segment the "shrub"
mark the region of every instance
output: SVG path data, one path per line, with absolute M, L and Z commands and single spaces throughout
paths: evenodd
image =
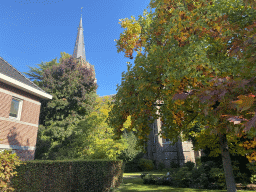
M 180 167 L 179 164 L 172 160 L 170 163 L 170 167 L 173 168 L 179 168 Z
M 198 157 L 195 159 L 196 165 L 198 167 L 202 165 L 201 158 L 202 157 Z
M 195 167 L 195 163 L 190 161 L 186 162 L 184 165 L 184 166 L 189 168 L 187 169 L 190 171 L 193 171 L 191 170 Z
M 212 168 L 210 171 L 209 176 L 210 174 L 210 177 L 220 188 L 225 189 L 226 189 L 226 184 L 224 170 L 219 168 Z
M 254 176 L 253 174 L 250 178 L 250 182 L 253 184 L 256 184 L 256 173 Z
M 0 168 L 0 190 L 7 191 L 9 190 L 14 191 L 14 188 L 11 187 L 11 179 L 13 176 L 17 175 L 17 172 L 14 171 L 15 167 L 20 165 L 20 161 L 18 156 L 16 156 L 16 153 L 13 154 L 12 155 L 10 150 L 5 150 L 2 152 L 0 152 L 0 163 L 1 161 Z
M 206 174 L 209 179 L 209 177 L 211 175 L 209 175 L 211 168 L 218 168 L 216 164 L 212 161 L 209 161 L 202 163 L 202 165 L 198 168 L 201 172 Z
M 139 167 L 144 171 L 150 171 L 154 169 L 154 165 L 152 160 L 148 160 L 148 159 L 141 158 L 139 161 Z
M 125 161 L 126 162 L 132 162 L 138 155 L 139 154 L 143 151 L 139 149 L 136 149 L 136 145 L 137 139 L 134 133 L 133 132 L 129 132 L 129 133 L 126 131 L 124 131 L 123 136 L 126 140 L 128 144 L 129 147 L 121 152 L 121 153 L 118 157 L 118 159 L 121 159 Z
M 141 175 L 141 179 L 145 179 L 143 178 L 149 173 L 142 173 Z
M 172 178 L 173 177 L 169 176 L 165 175 L 167 176 L 163 176 L 157 179 L 156 182 L 157 185 L 168 185 L 169 186 L 173 184 L 172 179 Z
M 204 172 L 203 175 L 202 173 L 198 179 L 199 181 L 198 185 L 199 184 L 201 188 L 208 188 L 208 187 L 210 183 L 208 178 L 206 174 Z
M 171 176 L 173 176 L 173 185 L 176 187 L 180 187 L 185 188 L 190 186 L 192 182 L 191 178 L 193 173 L 189 172 L 188 167 L 183 167 L 179 169 L 177 173 L 175 173 Z
M 127 162 L 129 163 L 125 163 L 125 173 L 137 172 L 141 172 L 142 171 L 138 164 L 139 163 L 133 162 Z
M 165 167 L 165 164 L 162 162 L 161 161 L 158 165 L 158 169 L 162 171 Z
M 125 171 L 126 173 L 133 172 L 138 172 L 143 171 L 139 166 L 139 161 L 144 155 L 144 153 L 140 152 L 142 153 L 137 154 L 135 158 L 131 161 L 126 162 Z
M 246 166 L 249 170 L 251 174 L 250 178 L 250 182 L 253 184 L 256 184 L 256 162 L 252 163 L 250 163 L 246 164 Z
M 143 180 L 143 184 L 156 184 L 156 179 L 153 175 L 149 174 L 146 174 Z
M 232 162 L 233 173 L 234 175 L 236 184 L 237 183 L 249 183 L 250 181 L 249 174 L 244 172 L 240 172 L 242 171 L 239 166 L 239 161 L 235 161 L 237 160 L 233 161 Z
M 194 167 L 191 172 L 191 177 L 192 183 L 190 187 L 195 188 L 215 189 L 223 188 L 224 187 L 222 181 L 218 179 L 218 174 L 215 172 L 217 171 L 221 173 L 219 175 L 224 176 L 224 172 L 218 168 L 214 167 L 215 166 L 217 166 L 211 161 L 207 162 L 202 163 L 199 167 Z M 212 168 L 216 169 L 214 173 L 216 174 L 214 176 L 214 174 L 210 172 Z M 222 188 L 218 183 L 218 181 L 219 181 L 222 186 Z M 225 177 L 223 178 L 225 179 Z M 222 177 L 221 179 L 223 179 Z M 225 182 L 225 180 L 223 181 Z M 216 184 L 213 184 L 214 183 Z
M 191 178 L 194 183 L 200 183 L 200 179 L 199 179 L 202 174 L 204 174 L 204 170 L 203 169 L 199 169 L 195 167 L 196 168 L 193 168 L 191 172 L 192 174 L 191 173 Z

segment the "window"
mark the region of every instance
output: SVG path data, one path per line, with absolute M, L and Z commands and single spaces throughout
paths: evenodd
M 18 120 L 20 119 L 22 104 L 22 100 L 14 97 L 12 99 L 10 112 L 9 116 L 12 118 L 18 119 Z
M 158 134 L 157 131 L 157 126 L 156 128 L 155 123 L 154 121 L 152 128 L 153 126 L 153 135 L 154 143 L 158 142 L 157 141 Z

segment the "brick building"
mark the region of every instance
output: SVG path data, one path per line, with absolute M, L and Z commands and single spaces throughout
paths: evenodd
M 10 149 L 14 152 L 19 156 L 21 160 L 33 160 L 35 151 L 37 136 L 38 126 L 40 111 L 40 99 L 52 99 L 52 96 L 44 91 L 23 75 L 11 65 L 2 58 L 0 56 L 0 150 Z

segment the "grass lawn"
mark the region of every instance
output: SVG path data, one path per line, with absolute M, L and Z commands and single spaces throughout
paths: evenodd
M 123 182 L 119 188 L 114 191 L 117 192 L 126 192 L 124 191 L 131 192 L 145 191 L 152 192 L 157 192 L 155 191 L 164 192 L 189 192 L 201 192 L 205 191 L 210 192 L 226 192 L 226 190 L 213 190 L 201 189 L 181 188 L 177 188 L 166 186 L 153 185 L 149 185 L 143 184 L 143 179 L 137 176 L 140 176 L 142 172 L 137 172 L 139 173 L 124 173 L 123 176 L 124 177 Z M 163 172 L 149 171 L 151 172 L 146 172 L 155 175 L 159 175 L 159 176 L 167 174 L 165 173 L 167 172 Z M 253 192 L 255 191 L 247 190 L 237 190 L 237 192 Z M 133 177 L 138 177 L 136 178 L 124 178 L 128 176 Z

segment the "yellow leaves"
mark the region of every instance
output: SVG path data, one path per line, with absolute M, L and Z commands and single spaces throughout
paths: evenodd
M 159 23 L 161 24 L 166 23 L 166 20 L 164 18 L 162 21 L 161 19 Z
M 182 26 L 181 22 L 178 22 L 178 28 L 181 29 L 182 27 Z M 180 20 L 179 19 L 179 21 L 180 21 Z
M 243 143 L 243 147 L 246 147 L 244 148 L 249 149 L 256 148 L 256 141 L 252 141 L 248 142 L 250 141 L 246 141 Z
M 220 26 L 216 26 L 215 28 L 216 28 L 219 33 L 221 29 L 221 27 Z
M 122 19 L 120 24 L 122 28 L 126 28 L 126 30 L 120 35 L 120 39 L 117 41 L 117 45 L 118 51 L 124 51 L 125 49 L 125 56 L 130 58 L 132 57 L 133 49 L 137 49 L 137 48 L 141 47 L 141 43 L 139 43 L 139 39 L 141 34 L 141 30 L 142 28 L 139 23 L 138 20 L 137 22 L 133 16 L 130 20 L 126 18 L 127 19 Z
M 182 100 L 176 100 L 175 103 L 176 105 L 180 106 L 184 104 L 184 101 Z
M 256 138 L 253 139 L 255 140 L 252 140 L 248 141 L 248 140 L 242 143 L 242 145 L 240 142 L 239 146 L 245 148 L 247 150 L 247 154 L 246 156 L 249 161 L 249 162 L 256 161 L 256 149 L 255 151 L 256 145 Z
M 254 102 L 254 97 L 256 96 L 252 95 L 247 96 L 243 95 L 242 95 L 238 96 L 238 98 L 240 100 L 232 101 L 233 105 L 234 104 L 238 111 L 242 111 L 240 112 L 247 110 L 252 106 Z

